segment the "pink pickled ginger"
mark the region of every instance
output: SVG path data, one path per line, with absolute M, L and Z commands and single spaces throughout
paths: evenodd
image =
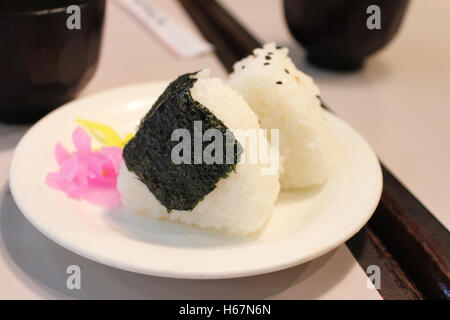
M 113 146 L 109 147 L 104 147 L 99 150 L 92 151 L 91 146 L 91 139 L 80 126 L 73 133 L 72 140 L 76 148 L 76 152 L 70 153 L 58 142 L 55 147 L 54 153 L 59 166 L 59 172 L 53 172 L 48 174 L 46 178 L 46 184 L 50 187 L 65 192 L 70 198 L 79 199 L 84 199 L 98 206 L 105 208 L 112 208 L 117 207 L 120 203 L 120 196 L 116 185 L 122 159 L 122 148 Z

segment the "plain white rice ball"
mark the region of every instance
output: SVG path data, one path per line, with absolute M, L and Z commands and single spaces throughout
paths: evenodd
M 118 180 L 118 188 L 124 205 L 135 212 L 152 218 L 167 219 L 205 228 L 210 228 L 223 231 L 234 235 L 243 236 L 262 228 L 270 216 L 280 189 L 278 174 L 266 175 L 261 174 L 262 164 L 237 163 L 235 172 L 231 172 L 227 178 L 220 179 L 215 189 L 204 197 L 192 211 L 184 211 L 174 210 L 169 213 L 134 173 L 129 171 L 123 162 Z M 209 78 L 207 72 L 203 71 L 197 75 L 198 79 L 191 90 L 192 97 L 206 107 L 230 129 L 260 129 L 257 117 L 242 97 L 235 91 L 218 78 Z M 236 137 L 245 151 L 240 157 L 245 157 L 246 150 L 245 142 Z M 265 139 L 263 143 L 269 143 Z
M 280 129 L 280 153 L 284 160 L 282 173 L 280 178 L 282 188 L 301 188 L 324 183 L 332 172 L 333 154 L 334 150 L 330 130 L 319 99 L 319 89 L 314 83 L 311 77 L 298 70 L 288 56 L 288 48 L 277 48 L 273 42 L 255 50 L 254 54 L 243 59 L 235 64 L 233 73 L 229 76 L 229 84 L 241 94 L 257 115 L 263 128 Z

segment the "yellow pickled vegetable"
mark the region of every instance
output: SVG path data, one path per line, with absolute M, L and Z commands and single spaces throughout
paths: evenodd
M 108 125 L 91 121 L 85 120 L 80 118 L 76 118 L 76 121 L 83 126 L 100 142 L 107 147 L 111 146 L 124 147 L 125 145 L 134 135 L 133 133 L 129 133 L 123 138 L 112 128 Z

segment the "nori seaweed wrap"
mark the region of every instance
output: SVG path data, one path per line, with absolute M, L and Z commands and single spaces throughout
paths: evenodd
M 168 211 L 175 210 L 191 210 L 208 194 L 215 189 L 217 183 L 220 179 L 225 178 L 234 170 L 238 162 L 242 149 L 239 143 L 221 120 L 216 117 L 209 109 L 193 99 L 190 90 L 197 80 L 195 77 L 196 73 L 188 73 L 179 77 L 169 85 L 142 120 L 135 137 L 128 142 L 123 151 L 123 157 L 128 170 L 132 172 L 146 185 L 149 190 Z M 179 142 L 172 140 L 172 134 L 175 129 L 185 129 L 190 132 L 191 146 L 194 146 L 194 124 L 197 120 L 201 122 L 202 135 L 209 129 L 218 129 L 223 135 L 223 150 L 232 150 L 232 161 L 230 161 L 230 155 L 223 151 L 223 161 L 219 163 L 205 164 L 207 163 L 195 164 L 194 152 L 191 152 L 191 163 L 174 163 L 171 156 L 172 150 Z M 205 143 L 202 138 L 202 153 L 209 143 Z M 231 137 L 225 138 L 228 133 Z

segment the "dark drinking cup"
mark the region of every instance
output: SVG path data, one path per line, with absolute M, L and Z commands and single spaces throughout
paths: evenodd
M 16 123 L 27 123 L 35 121 L 50 111 L 74 98 L 93 76 L 97 65 L 100 49 L 105 7 L 105 0 L 13 0 L 0 2 L 0 121 Z
M 366 57 L 380 49 L 390 41 L 398 30 L 406 10 L 409 0 L 284 0 L 285 15 L 288 26 L 293 35 L 307 51 L 307 58 L 309 62 L 322 67 L 340 70 L 354 70 L 361 67 Z

